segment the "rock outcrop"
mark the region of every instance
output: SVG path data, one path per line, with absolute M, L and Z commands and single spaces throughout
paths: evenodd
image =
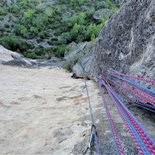
M 8 50 L 2 46 L 0 44 L 0 64 L 12 66 L 25 67 L 31 68 L 40 67 L 47 67 L 45 66 L 53 67 L 57 67 L 62 68 L 64 65 L 64 61 L 61 60 L 61 59 L 54 57 L 53 57 L 50 59 L 49 60 L 45 59 L 41 59 L 33 60 L 35 59 L 26 58 L 21 54 Z
M 114 13 L 110 10 L 108 9 L 102 9 L 98 10 L 94 13 L 93 18 L 96 20 L 100 20 L 104 18 L 105 17 L 110 16 Z
M 122 7 L 116 14 L 112 16 L 101 31 L 96 43 L 95 48 L 73 67 L 73 71 L 80 76 L 85 76 L 92 79 L 96 79 L 97 75 L 110 69 L 114 69 L 125 73 L 129 73 L 143 77 L 143 76 L 147 76 L 154 79 L 155 75 L 155 0 L 131 0 L 126 3 Z
M 95 43 L 95 41 L 91 41 L 89 42 L 85 42 L 77 44 L 73 42 L 70 44 L 69 48 L 69 52 L 65 53 L 64 59 L 66 62 L 66 63 L 70 64 L 70 65 L 72 69 L 74 65 L 80 60 L 88 53 L 89 53 L 90 50 L 94 47 Z M 79 77 L 79 74 L 78 75 Z

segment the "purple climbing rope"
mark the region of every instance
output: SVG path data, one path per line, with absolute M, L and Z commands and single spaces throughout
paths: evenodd
M 109 123 L 113 137 L 115 143 L 116 149 L 117 154 L 120 155 L 118 154 L 123 155 L 124 155 L 122 147 L 120 143 L 120 141 L 118 137 L 118 135 L 116 131 L 116 129 L 114 125 L 114 123 L 112 117 L 110 113 L 110 111 L 106 102 L 104 94 L 101 88 L 101 84 L 99 81 L 99 88 L 101 96 L 102 96 L 103 102 L 105 108 Z
M 155 80 L 150 79 L 146 78 L 138 77 L 131 75 L 120 73 L 116 71 L 111 72 L 116 75 L 120 75 L 128 77 L 134 79 L 140 80 L 141 82 L 141 80 L 147 82 L 154 84 L 155 84 Z
M 136 97 L 133 98 L 129 96 L 130 93 L 133 97 L 134 96 L 136 95 L 134 93 L 129 91 L 129 89 L 124 87 L 120 85 L 116 82 L 112 80 L 110 82 L 111 85 L 112 83 L 111 87 L 114 83 L 115 87 L 112 88 L 114 89 L 120 93 L 120 94 L 124 95 L 127 99 L 133 103 L 135 103 L 139 106 L 145 109 L 149 110 L 153 112 L 155 112 L 155 107 L 144 102 L 140 101 L 140 99 Z
M 105 76 L 103 79 L 102 77 L 104 76 L 100 76 L 99 79 L 100 84 L 104 85 L 107 90 L 109 95 L 111 96 L 113 103 L 116 107 L 128 130 L 138 150 L 140 154 L 150 154 L 155 155 L 155 143 L 152 139 L 143 128 L 138 121 L 131 113 L 127 108 L 124 103 L 120 100 L 120 98 L 116 92 L 112 88 L 110 84 L 106 81 Z M 140 92 L 134 90 L 129 87 L 127 88 L 123 86 L 122 88 L 128 90 L 126 91 L 130 91 L 133 94 L 140 99 L 142 99 L 145 101 L 150 103 L 150 100 L 149 100 L 145 97 L 142 95 L 150 96 L 150 93 L 149 95 L 138 87 L 139 88 L 135 87 L 142 93 L 138 93 Z M 142 107 L 144 105 L 140 103 L 139 103 Z M 151 95 L 151 99 L 155 99 L 152 97 Z M 122 86 L 118 87 L 121 88 L 121 87 Z M 132 101 L 134 101 L 133 98 Z M 155 105 L 153 104 L 152 104 L 153 106 Z M 131 84 L 133 87 L 132 83 Z

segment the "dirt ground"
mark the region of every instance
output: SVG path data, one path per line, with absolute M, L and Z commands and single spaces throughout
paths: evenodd
M 83 126 L 81 123 L 80 118 L 89 115 L 88 106 L 87 101 L 86 94 L 83 88 L 84 84 L 83 80 L 79 79 L 77 80 L 70 78 L 71 74 L 67 73 L 61 69 L 50 69 L 46 68 L 38 69 L 30 69 L 6 66 L 0 65 L 0 134 L 0 150 L 1 154 L 40 154 L 65 155 L 71 154 L 75 144 L 81 142 L 85 137 L 85 132 L 90 129 L 90 121 L 89 117 L 85 120 Z M 97 101 L 97 96 L 98 90 L 96 86 L 92 81 L 88 81 L 89 88 L 91 89 L 90 96 L 91 94 L 91 99 Z

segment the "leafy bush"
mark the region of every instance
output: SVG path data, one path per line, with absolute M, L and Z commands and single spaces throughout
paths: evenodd
M 64 57 L 65 52 L 68 51 L 68 47 L 67 49 L 66 45 L 60 45 L 62 46 L 58 46 L 56 49 L 55 56 L 56 54 L 56 56 L 61 58 Z
M 5 28 L 9 28 L 9 24 L 5 23 L 4 26 Z
M 24 18 L 32 19 L 33 15 L 34 17 L 35 11 L 36 10 L 30 9 L 29 9 L 25 11 L 24 14 Z
M 29 45 L 23 41 L 18 39 L 17 38 L 15 35 L 12 35 L 8 36 L 4 36 L 0 38 L 0 44 L 1 44 L 5 47 L 11 50 L 16 51 L 22 51 L 23 52 L 29 49 L 30 47 L 30 45 Z
M 111 9 L 112 13 L 116 13 L 118 9 L 117 7 L 112 7 Z
M 46 39 L 48 36 L 48 35 L 47 31 L 41 31 L 38 36 L 42 39 Z
M 20 13 L 20 9 L 18 5 L 17 4 L 13 4 L 13 5 L 8 6 L 6 12 L 12 13 L 16 15 L 18 15 Z
M 65 69 L 70 72 L 72 71 L 72 67 L 71 63 L 67 62 L 66 61 L 64 65 L 64 69 Z
M 52 16 L 54 12 L 53 11 L 49 6 L 48 8 L 46 8 L 44 12 L 46 16 L 47 15 L 49 17 L 51 17 Z
M 64 32 L 66 33 L 62 33 L 60 37 L 59 37 L 57 42 L 59 46 L 61 44 L 66 44 L 71 42 L 72 40 L 71 36 L 69 32 Z
M 23 25 L 18 24 L 14 25 L 14 31 L 16 35 L 20 35 L 25 38 L 29 37 L 28 36 L 28 29 Z
M 37 57 L 36 53 L 32 52 L 25 52 L 24 55 L 25 57 L 33 59 L 38 59 L 38 55 Z
M 82 30 L 80 25 L 76 23 L 75 23 L 70 33 L 71 36 L 73 40 L 76 40 L 76 38 L 81 31 Z
M 86 38 L 89 40 L 94 40 L 98 35 L 101 29 L 101 26 L 99 25 L 94 24 L 90 24 L 87 29 L 86 34 Z
M 0 16 L 4 15 L 4 11 L 2 10 L 0 10 Z
M 105 4 L 104 7 L 107 8 L 111 8 L 112 6 L 112 4 L 110 0 L 105 0 Z
M 43 29 L 47 27 L 46 26 L 48 23 L 48 17 L 44 15 L 40 16 L 39 15 L 37 16 L 32 20 L 34 21 L 31 21 L 33 26 L 36 27 L 41 30 L 45 30 Z
M 32 34 L 33 36 L 37 35 L 39 31 L 38 30 L 37 28 L 32 26 L 33 27 L 30 27 L 31 36 Z

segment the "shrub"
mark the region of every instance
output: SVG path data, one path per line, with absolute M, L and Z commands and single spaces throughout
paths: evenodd
M 95 40 L 96 37 L 95 34 L 92 34 L 91 36 L 91 40 Z
M 30 47 L 30 45 L 29 45 L 25 42 L 21 40 L 17 39 L 18 38 L 14 35 L 9 35 L 11 36 L 4 36 L 0 38 L 0 44 L 1 44 L 5 47 L 11 50 L 16 51 L 20 51 L 21 53 L 29 49 Z
M 33 59 L 37 59 L 39 57 L 33 52 L 27 52 L 29 53 L 25 52 L 24 55 L 25 57 Z
M 66 45 L 60 45 L 62 46 L 58 46 L 56 49 L 55 56 L 56 54 L 56 56 L 61 58 L 64 57 L 65 52 L 68 51 L 68 47 L 67 49 Z
M 85 24 L 86 20 L 85 22 L 86 17 L 86 13 L 82 12 L 78 15 L 74 15 L 68 19 L 65 20 L 66 23 L 68 23 L 68 26 L 72 26 L 76 24 L 76 23 L 81 25 Z
M 36 55 L 42 57 L 43 58 L 45 56 L 46 50 L 45 50 L 41 47 L 36 48 L 33 52 L 35 52 Z
M 109 18 L 109 16 L 104 16 L 106 17 L 102 18 L 101 22 L 102 28 L 105 24 L 105 23 Z
M 34 17 L 35 11 L 36 10 L 29 9 L 28 10 L 24 12 L 24 18 L 27 18 L 32 19 L 33 15 Z
M 82 25 L 85 24 L 86 20 L 86 13 L 85 12 L 81 12 L 78 17 L 78 24 Z
M 92 7 L 87 14 L 87 18 L 91 18 L 95 12 L 95 8 L 93 7 Z
M 30 27 L 30 31 L 32 35 L 37 35 L 38 33 L 38 29 L 35 27 Z
M 60 37 L 59 38 L 57 43 L 60 44 L 66 44 L 70 42 L 71 42 L 71 36 L 69 32 L 65 32 L 67 33 L 62 33 Z
M 81 29 L 81 26 L 79 24 L 75 23 L 70 33 L 72 38 L 76 38 Z
M 46 31 L 41 31 L 38 36 L 42 39 L 46 39 L 48 36 L 48 32 Z
M 111 11 L 113 12 L 111 13 L 116 13 L 118 9 L 117 7 L 112 7 Z
M 98 35 L 101 29 L 102 28 L 98 25 L 94 24 L 90 24 L 87 29 L 86 34 L 85 34 L 87 39 L 90 40 L 88 39 L 93 40 L 98 36 Z
M 83 41 L 85 37 L 83 31 L 84 33 L 85 27 L 84 25 L 80 25 L 76 23 L 75 23 L 73 27 L 70 32 L 71 37 L 72 41 L 76 41 L 77 43 Z
M 111 8 L 112 6 L 112 4 L 110 0 L 105 0 L 105 4 L 104 7 L 107 8 Z
M 18 15 L 20 13 L 20 9 L 18 5 L 16 4 L 11 4 L 13 5 L 8 6 L 6 12 L 12 13 L 16 15 Z
M 3 10 L 1 8 L 0 12 L 0 16 L 4 15 L 3 14 Z
M 39 15 L 35 17 L 32 22 L 33 27 L 36 27 L 41 30 L 45 30 L 43 29 L 48 27 L 45 26 L 48 24 L 48 17 L 44 15 Z
M 67 62 L 66 61 L 64 65 L 64 69 L 65 69 L 70 72 L 72 71 L 72 67 L 71 63 Z
M 23 25 L 17 24 L 15 25 L 14 26 L 14 32 L 18 35 L 20 35 L 26 38 L 28 37 L 28 29 Z
M 4 28 L 9 28 L 10 27 L 8 23 L 5 23 L 4 26 Z
M 48 8 L 46 8 L 44 12 L 45 14 L 46 15 L 50 17 L 53 15 L 53 8 L 52 10 L 49 6 Z
M 36 59 L 40 59 L 45 57 L 45 53 L 48 52 L 41 47 L 37 47 L 39 48 L 36 48 L 27 52 L 24 52 L 24 56 L 29 58 Z
M 0 15 L 0 20 L 3 20 L 3 16 Z

